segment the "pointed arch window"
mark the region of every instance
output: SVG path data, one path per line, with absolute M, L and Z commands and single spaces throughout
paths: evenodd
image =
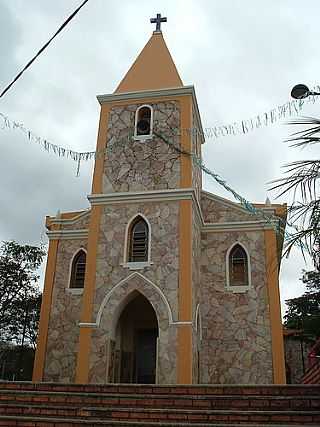
M 245 248 L 241 244 L 237 243 L 230 248 L 227 254 L 226 264 L 227 276 L 227 287 L 234 292 L 245 292 L 250 287 L 251 283 L 250 259 L 249 254 Z
M 86 265 L 86 252 L 82 249 L 78 251 L 78 252 L 73 259 L 72 264 L 71 270 L 70 287 L 72 289 L 80 289 L 84 288 L 85 273 Z
M 149 228 L 147 223 L 142 217 L 138 216 L 133 222 L 130 229 L 129 238 L 129 257 L 128 262 L 148 262 L 149 246 Z
M 147 139 L 152 137 L 153 127 L 153 110 L 151 106 L 149 105 L 142 105 L 136 110 L 135 119 L 135 126 L 134 137 L 137 139 Z
M 230 286 L 248 286 L 248 261 L 246 253 L 242 246 L 238 244 L 233 247 L 230 253 L 229 258 L 229 262 Z

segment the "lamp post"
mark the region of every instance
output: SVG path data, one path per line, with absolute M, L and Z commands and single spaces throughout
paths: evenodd
M 310 91 L 310 90 L 306 85 L 302 84 L 299 84 L 294 86 L 291 92 L 291 96 L 296 99 L 302 99 L 312 95 L 320 95 L 320 92 L 318 92 Z

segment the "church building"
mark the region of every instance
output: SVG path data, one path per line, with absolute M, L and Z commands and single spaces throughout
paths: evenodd
M 66 212 L 45 218 L 49 247 L 33 381 L 49 381 L 69 383 L 235 384 L 285 384 L 285 370 L 278 276 L 283 242 L 274 223 L 286 216 L 285 206 L 271 203 L 256 205 L 265 215 L 253 215 L 239 204 L 202 190 L 201 152 L 204 136 L 194 87 L 183 84 L 163 37 L 160 26 L 164 18 L 156 17 L 157 28 L 114 92 L 97 96 L 101 108 L 92 189 L 88 198 L 91 208 L 78 212 Z

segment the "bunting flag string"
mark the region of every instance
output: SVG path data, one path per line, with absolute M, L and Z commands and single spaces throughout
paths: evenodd
M 256 115 L 251 118 L 242 120 L 238 122 L 234 122 L 226 125 L 221 125 L 213 127 L 207 127 L 203 129 L 203 137 L 206 139 L 217 139 L 225 136 L 246 134 L 256 129 L 268 126 L 287 118 L 299 115 L 303 107 L 306 103 L 310 103 L 314 104 L 316 100 L 316 95 L 311 95 L 303 99 L 296 99 L 289 101 L 266 112 Z M 318 85 L 312 89 L 312 92 L 320 92 L 320 86 Z M 196 128 L 191 130 L 195 132 L 199 132 Z
M 261 217 L 268 223 L 275 227 L 278 233 L 284 234 L 285 239 L 290 239 L 291 235 L 285 229 L 285 224 L 282 219 L 274 215 L 267 214 L 261 209 L 256 207 L 250 202 L 229 186 L 225 180 L 205 166 L 201 158 L 192 153 L 182 149 L 166 138 L 164 136 L 154 132 L 156 136 L 169 145 L 171 145 L 178 153 L 190 156 L 203 172 L 209 175 L 221 186 L 227 191 L 232 194 L 235 199 L 238 200 L 244 209 L 251 214 Z M 97 158 L 101 155 L 105 154 L 107 150 L 82 152 L 79 152 L 62 147 L 51 143 L 45 139 L 40 137 L 24 127 L 22 123 L 10 120 L 8 117 L 0 112 L 0 117 L 3 121 L 0 125 L 0 129 L 18 129 L 26 135 L 29 141 L 36 142 L 48 152 L 52 152 L 60 157 L 65 157 L 77 162 L 77 176 L 79 176 L 81 161 L 86 161 Z M 131 139 L 132 133 L 131 128 L 129 133 L 119 141 Z M 299 245 L 303 245 L 300 241 Z
M 292 235 L 287 231 L 285 229 L 286 223 L 283 219 L 272 214 L 266 214 L 264 210 L 256 207 L 250 202 L 229 186 L 225 180 L 205 166 L 201 158 L 193 153 L 176 146 L 173 142 L 170 141 L 162 135 L 155 133 L 159 138 L 167 144 L 171 146 L 178 152 L 182 154 L 190 156 L 195 163 L 199 166 L 202 171 L 210 176 L 221 186 L 226 190 L 232 194 L 235 199 L 239 201 L 242 206 L 246 211 L 252 215 L 258 216 L 266 221 L 270 225 L 275 228 L 276 232 L 283 236 L 288 241 L 292 240 Z M 306 249 L 305 245 L 300 240 L 295 243 L 299 246 L 301 250 Z
M 6 116 L 0 112 L 0 117 L 3 121 L 0 125 L 0 129 L 4 130 L 5 129 L 19 130 L 27 137 L 29 141 L 39 144 L 43 149 L 50 153 L 51 152 L 60 157 L 64 157 L 69 158 L 79 163 L 81 161 L 87 161 L 95 158 L 97 154 L 96 151 L 80 152 L 65 148 L 52 143 L 45 139 L 37 135 L 30 130 L 25 128 L 23 124 L 16 121 L 11 120 Z

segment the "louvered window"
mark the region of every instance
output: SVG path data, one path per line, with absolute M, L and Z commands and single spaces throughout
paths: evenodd
M 132 226 L 130 236 L 129 262 L 143 262 L 148 261 L 148 226 L 144 220 L 140 217 L 138 217 Z
M 84 286 L 85 273 L 86 265 L 86 255 L 85 251 L 81 250 L 80 250 L 74 258 L 72 265 L 71 279 L 70 288 L 83 288 Z
M 235 245 L 231 251 L 229 257 L 229 262 L 230 286 L 248 286 L 248 260 L 247 255 L 244 249 L 239 245 Z

